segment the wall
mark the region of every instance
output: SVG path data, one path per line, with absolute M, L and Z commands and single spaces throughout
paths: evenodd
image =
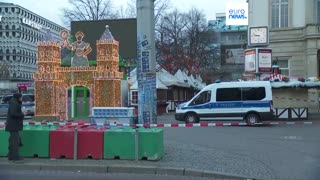
M 293 107 L 291 108 L 298 107 L 305 107 L 309 108 L 309 111 L 318 111 L 320 107 L 319 100 L 318 90 L 317 89 L 297 88 L 283 88 L 281 89 L 272 89 L 274 106 L 276 108 L 282 108 Z
M 306 1 L 311 1 L 309 0 L 292 0 L 292 5 L 289 4 L 289 13 L 292 6 L 291 13 L 292 11 L 292 27 L 301 27 L 305 26 L 306 22 Z M 290 4 L 290 1 L 289 2 Z M 309 9 L 308 10 L 309 12 Z M 289 15 L 290 17 L 290 14 Z
M 303 88 L 285 88 L 281 89 L 272 89 L 273 97 L 273 103 L 275 108 L 297 107 L 309 107 L 309 105 L 307 101 L 302 101 L 304 100 L 308 100 L 308 90 Z M 298 99 L 301 99 L 301 101 L 296 100 Z
M 269 7 L 269 0 L 249 0 L 249 4 L 248 2 L 249 8 L 249 26 L 265 26 L 269 24 L 268 18 L 269 16 L 269 8 L 265 8 L 268 7 Z

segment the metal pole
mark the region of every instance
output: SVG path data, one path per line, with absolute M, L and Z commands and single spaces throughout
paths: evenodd
M 78 131 L 77 126 L 74 130 L 74 160 L 77 160 L 77 152 L 78 138 Z
M 136 127 L 135 130 L 135 160 L 138 161 L 139 159 L 139 142 L 138 131 L 138 127 Z
M 75 97 L 74 99 L 75 93 L 75 86 L 72 86 L 71 89 L 71 117 L 74 118 L 75 116 L 75 103 L 74 105 L 75 101 Z M 73 78 L 73 75 L 72 76 Z
M 139 123 L 143 124 L 146 123 L 157 123 L 156 110 L 157 106 L 156 97 L 157 99 L 156 90 L 156 71 L 155 48 L 155 35 L 154 12 L 154 0 L 137 0 L 136 7 L 137 5 L 137 49 L 138 53 L 137 54 L 138 64 L 137 68 L 138 90 L 138 99 Z

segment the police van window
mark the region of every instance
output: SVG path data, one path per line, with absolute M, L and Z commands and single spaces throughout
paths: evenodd
M 216 101 L 241 101 L 241 88 L 218 88 L 217 90 Z
M 211 98 L 211 91 L 204 91 L 201 93 L 192 101 L 190 105 L 196 105 L 203 104 L 209 102 L 210 102 Z
M 266 96 L 265 88 L 263 87 L 252 87 L 248 88 L 242 88 L 242 97 L 244 101 L 257 100 L 261 100 L 265 98 Z

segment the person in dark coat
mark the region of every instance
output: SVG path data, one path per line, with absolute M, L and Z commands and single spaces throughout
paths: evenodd
M 24 115 L 21 110 L 22 106 L 22 94 L 18 93 L 17 93 L 12 96 L 14 97 L 10 99 L 7 117 L 7 121 L 5 129 L 7 131 L 10 133 L 9 142 L 9 147 L 8 160 L 11 161 L 18 161 L 22 160 L 22 159 L 19 154 L 19 148 L 21 145 L 21 140 L 18 132 L 23 130 L 23 123 Z

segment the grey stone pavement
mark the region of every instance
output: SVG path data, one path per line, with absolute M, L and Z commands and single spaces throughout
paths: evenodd
M 121 172 L 131 173 L 164 174 L 186 176 L 190 175 L 203 177 L 206 176 L 232 179 L 238 176 L 241 177 L 257 179 L 271 179 L 292 180 L 319 179 L 320 175 L 320 125 L 278 125 L 276 126 L 244 127 L 215 127 L 173 128 L 164 128 L 164 146 L 165 156 L 159 161 L 137 161 L 115 160 L 87 160 L 41 159 L 26 159 L 24 165 L 13 165 L 7 162 L 5 158 L 0 159 L 0 169 L 6 168 L 40 170 L 69 170 L 77 171 L 80 169 L 85 171 L 112 172 L 116 173 Z M 173 112 L 158 117 L 158 123 L 176 123 Z M 320 116 L 316 113 L 309 118 L 310 121 L 320 120 Z
M 149 179 L 156 180 L 205 180 L 210 178 L 197 177 L 175 176 L 161 175 L 139 174 L 108 174 L 81 172 L 54 171 L 30 171 L 24 170 L 20 171 L 6 170 L 0 170 L 0 179 L 3 180 L 43 180 L 44 178 L 47 180 L 56 180 L 57 178 L 60 180 L 89 180 L 87 179 L 94 180 L 104 180 L 109 179 L 116 180 L 151 180 Z

